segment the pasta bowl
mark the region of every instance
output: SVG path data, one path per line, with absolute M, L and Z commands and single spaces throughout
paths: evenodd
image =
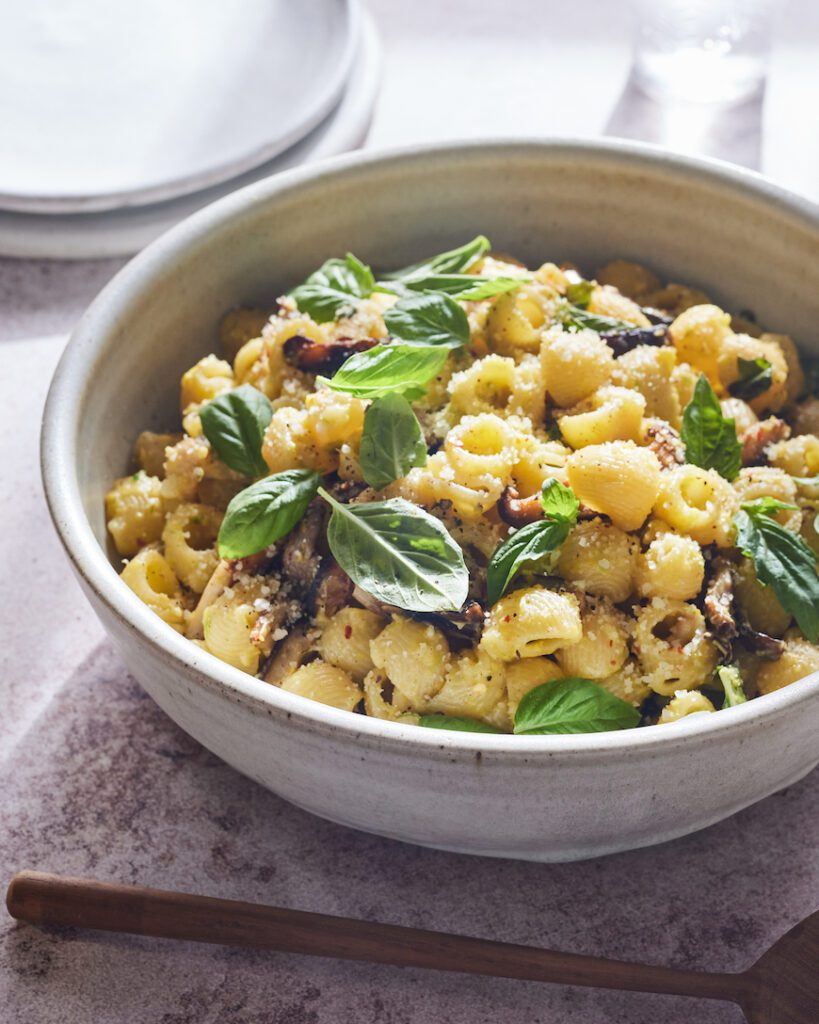
M 819 674 L 745 704 L 655 728 L 584 735 L 508 736 L 421 729 L 338 710 L 283 691 L 216 660 L 158 619 L 120 580 L 107 554 L 103 497 L 111 480 L 129 470 L 132 439 L 146 426 L 159 431 L 176 421 L 179 374 L 215 346 L 215 326 L 224 310 L 237 305 L 265 305 L 331 256 L 351 250 L 384 267 L 402 265 L 484 231 L 498 248 L 535 262 L 548 251 L 591 267 L 616 256 L 640 260 L 667 276 L 705 288 L 724 308 L 737 310 L 752 302 L 758 319 L 790 334 L 804 350 L 819 355 L 819 213 L 814 206 L 745 171 L 620 142 L 523 141 L 462 144 L 347 157 L 259 182 L 204 209 L 150 246 L 115 277 L 80 320 L 55 375 L 44 416 L 42 455 L 45 488 L 53 519 L 84 590 L 134 676 L 175 722 L 226 762 L 293 803 L 338 823 L 401 840 L 460 852 L 547 861 L 573 860 L 661 842 L 709 825 L 801 778 L 819 762 Z

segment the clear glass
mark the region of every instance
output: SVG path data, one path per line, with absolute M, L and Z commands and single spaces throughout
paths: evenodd
M 773 0 L 633 0 L 636 23 L 634 74 L 636 84 L 654 99 L 721 103 L 741 101 L 761 91 L 765 78 L 770 51 L 774 7 Z

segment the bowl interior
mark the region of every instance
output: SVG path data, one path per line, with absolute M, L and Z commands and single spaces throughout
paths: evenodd
M 571 143 L 514 143 L 424 150 L 381 157 L 349 157 L 321 169 L 296 172 L 254 185 L 204 210 L 148 248 L 111 283 L 79 325 L 64 367 L 59 398 L 61 427 L 69 431 L 70 472 L 99 545 L 107 544 L 102 499 L 113 478 L 130 470 L 133 441 L 141 429 L 179 429 L 179 376 L 202 356 L 217 349 L 217 323 L 227 308 L 243 304 L 268 304 L 330 257 L 351 251 L 377 269 L 390 269 L 485 233 L 495 247 L 534 265 L 545 260 L 573 260 L 590 272 L 604 260 L 619 256 L 642 261 L 667 278 L 698 286 L 729 310 L 752 309 L 763 326 L 792 335 L 805 352 L 819 352 L 819 218 L 815 209 L 744 173 L 701 165 L 635 146 Z

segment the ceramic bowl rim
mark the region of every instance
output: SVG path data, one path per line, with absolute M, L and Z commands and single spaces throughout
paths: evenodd
M 276 688 L 209 655 L 155 616 L 120 579 L 94 534 L 83 508 L 76 471 L 76 428 L 87 377 L 97 358 L 104 352 L 122 309 L 157 285 L 165 271 L 235 217 L 300 189 L 372 169 L 425 159 L 450 161 L 477 155 L 504 154 L 507 159 L 549 151 L 568 159 L 614 161 L 661 172 L 665 169 L 700 183 L 722 186 L 808 224 L 819 234 L 819 207 L 752 172 L 720 161 L 677 155 L 644 142 L 547 138 L 487 139 L 418 145 L 349 154 L 264 179 L 216 201 L 173 227 L 126 264 L 102 290 L 78 322 L 55 371 L 44 410 L 41 443 L 41 466 L 47 503 L 58 534 L 78 575 L 110 613 L 160 651 L 180 676 L 195 677 L 197 686 L 215 685 L 225 697 L 270 713 L 271 707 L 313 729 L 358 742 L 387 746 L 404 753 L 441 751 L 473 757 L 480 751 L 506 761 L 537 757 L 589 758 L 640 751 L 660 753 L 698 739 L 704 742 L 753 731 L 819 693 L 819 672 L 765 696 L 713 715 L 699 715 L 658 728 L 574 735 L 522 736 L 429 730 L 339 710 Z

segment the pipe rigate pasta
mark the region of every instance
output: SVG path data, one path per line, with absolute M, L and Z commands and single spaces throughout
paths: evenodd
M 795 637 L 786 640 L 785 649 L 781 657 L 776 660 L 762 663 L 756 677 L 756 684 L 760 694 L 766 694 L 782 688 L 815 672 L 819 672 L 819 649 L 801 638 Z
M 661 483 L 660 464 L 652 451 L 638 447 L 631 442 L 610 442 L 578 449 L 567 461 L 568 480 L 579 500 L 594 510 L 608 516 L 615 525 L 626 531 L 637 530 L 642 526 L 657 499 Z
M 651 541 L 645 551 L 640 553 L 636 563 L 636 575 L 637 589 L 642 596 L 686 601 L 695 599 L 702 589 L 705 573 L 705 563 L 701 547 L 691 538 L 668 531 L 660 534 Z
M 363 697 L 363 691 L 357 686 L 349 675 L 340 668 L 327 664 L 319 659 L 299 668 L 281 683 L 281 689 L 342 710 L 351 711 L 359 704 Z
M 614 358 L 611 348 L 592 330 L 566 332 L 554 327 L 544 335 L 540 352 L 544 386 L 556 405 L 565 408 L 570 408 L 586 398 L 610 379 L 614 368 Z
M 127 563 L 121 574 L 123 580 L 146 605 L 165 622 L 179 632 L 183 632 L 186 624 L 186 611 L 183 594 L 178 581 L 167 561 L 158 550 L 152 547 L 146 547 Z
M 565 442 L 574 449 L 620 440 L 637 442 L 640 438 L 646 403 L 644 397 L 638 392 L 628 388 L 606 386 L 599 389 L 581 406 L 558 419 L 559 428 Z
M 588 600 L 581 616 L 582 635 L 577 642 L 564 647 L 556 652 L 556 659 L 566 676 L 575 676 L 597 680 L 602 680 L 614 674 L 625 664 L 629 654 L 629 630 L 627 617 L 603 600 Z
M 670 696 L 679 690 L 698 688 L 707 680 L 717 664 L 718 651 L 708 636 L 703 613 L 694 605 L 689 603 L 655 598 L 637 614 L 634 638 L 634 649 L 648 684 L 657 693 Z
M 578 600 L 574 594 L 557 592 L 537 587 L 530 587 L 508 595 L 496 603 L 490 612 L 483 633 L 481 645 L 491 656 L 503 661 L 510 661 L 516 658 L 530 658 L 554 653 L 558 649 L 578 642 L 583 635 Z
M 819 627 L 790 575 L 811 593 L 819 544 L 819 398 L 805 393 L 809 379 L 794 340 L 716 306 L 701 290 L 663 279 L 637 262 L 613 259 L 588 279 L 575 264 L 547 262 L 533 268 L 491 251 L 481 236 L 457 249 L 390 274 L 349 254 L 329 261 L 270 310 L 233 309 L 221 321 L 221 354 L 207 354 L 180 372 L 181 433 L 173 421 L 139 435 L 134 452 L 140 472 L 115 480 L 105 500 L 106 522 L 128 587 L 159 617 L 206 652 L 276 688 L 392 723 L 492 730 L 530 732 L 534 708 L 602 702 L 624 726 L 664 724 L 723 707 L 723 665 L 738 671 L 748 699 L 776 690 L 819 668 Z M 228 392 L 214 416 L 200 416 L 203 405 Z
M 161 493 L 161 481 L 156 477 L 149 476 L 143 471 L 118 480 L 106 496 L 105 507 L 108 528 L 119 554 L 126 556 L 136 555 L 144 546 L 160 540 L 166 515 Z
M 656 515 L 679 533 L 691 537 L 701 545 L 716 544 L 721 547 L 732 546 L 734 538 L 733 518 L 739 507 L 737 491 L 713 469 L 706 470 L 693 465 L 685 465 L 663 473 L 659 483 L 659 491 L 654 511 Z
M 198 504 L 180 504 L 167 518 L 162 534 L 165 556 L 179 580 L 197 594 L 202 592 L 213 574 L 219 561 L 215 546 L 222 515 L 218 510 L 210 506 Z

